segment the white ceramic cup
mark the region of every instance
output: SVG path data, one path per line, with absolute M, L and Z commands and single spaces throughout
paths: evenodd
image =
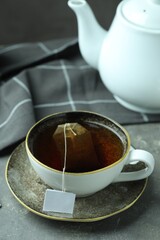
M 106 127 L 110 129 L 118 135 L 122 142 L 124 147 L 124 153 L 122 157 L 117 161 L 110 165 L 93 171 L 78 173 L 65 172 L 64 176 L 65 182 L 65 191 L 72 192 L 76 194 L 79 197 L 87 196 L 95 193 L 103 189 L 113 182 L 132 181 L 138 180 L 146 178 L 153 172 L 155 161 L 151 153 L 147 151 L 138 149 L 134 150 L 131 146 L 130 139 L 128 132 L 119 124 L 113 120 L 104 116 L 92 112 L 82 111 L 75 111 L 73 112 L 66 112 L 53 114 L 48 116 L 44 118 L 38 122 L 29 130 L 27 134 L 25 143 L 27 155 L 30 162 L 32 166 L 42 180 L 48 185 L 52 188 L 60 190 L 62 189 L 62 171 L 57 170 L 49 167 L 37 159 L 34 155 L 33 145 L 35 144 L 39 133 L 41 132 L 45 132 L 48 127 L 66 123 L 75 122 L 83 123 L 84 122 L 95 124 L 99 124 L 101 126 Z M 122 172 L 123 167 L 128 164 L 133 164 L 138 161 L 145 163 L 145 168 L 141 170 L 132 172 Z

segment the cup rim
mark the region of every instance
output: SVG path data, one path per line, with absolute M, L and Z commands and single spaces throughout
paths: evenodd
M 68 175 L 78 176 L 83 175 L 87 175 L 96 173 L 101 172 L 105 170 L 113 167 L 117 165 L 125 159 L 128 154 L 130 150 L 131 142 L 130 137 L 128 132 L 124 127 L 114 120 L 108 117 L 98 113 L 90 111 L 80 110 L 73 111 L 67 111 L 59 112 L 51 114 L 48 115 L 38 121 L 28 130 L 25 140 L 25 146 L 27 154 L 37 163 L 42 167 L 56 173 L 62 174 L 64 172 L 50 167 L 43 163 L 34 156 L 30 150 L 28 145 L 29 139 L 30 134 L 35 127 L 39 124 L 45 120 L 57 115 L 71 113 L 87 113 L 91 114 L 107 119 L 117 126 L 125 135 L 127 140 L 127 148 L 124 154 L 120 159 L 109 165 L 105 167 L 100 168 L 95 170 L 84 172 L 77 172 L 79 173 L 73 172 L 69 172 L 65 171 L 65 174 Z

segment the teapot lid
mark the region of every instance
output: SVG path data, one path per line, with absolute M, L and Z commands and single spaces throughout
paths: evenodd
M 144 28 L 149 29 L 156 30 L 160 30 L 160 0 L 123 0 L 121 7 L 122 5 L 121 11 L 122 15 L 130 22 Z

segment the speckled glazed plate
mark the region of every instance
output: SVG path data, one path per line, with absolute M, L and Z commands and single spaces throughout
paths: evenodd
M 64 214 L 60 214 L 52 212 L 44 212 L 42 211 L 45 192 L 47 188 L 50 188 L 45 184 L 44 184 L 32 168 L 26 154 L 24 142 L 15 149 L 8 161 L 6 168 L 6 180 L 10 190 L 16 199 L 25 207 L 32 212 L 43 217 L 50 219 L 65 221 L 82 222 L 91 222 L 101 220 L 112 216 L 126 210 L 134 204 L 139 198 L 142 194 L 145 188 L 147 183 L 147 179 L 138 181 L 121 183 L 115 183 L 110 185 L 106 188 L 91 196 L 84 198 L 77 198 L 75 203 L 74 212 L 72 216 L 68 216 Z M 137 163 L 136 165 L 128 165 L 124 171 L 132 171 L 136 169 L 141 169 L 145 166 Z

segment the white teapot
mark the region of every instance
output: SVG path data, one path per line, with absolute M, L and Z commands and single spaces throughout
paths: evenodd
M 160 113 L 160 0 L 123 0 L 117 8 L 116 14 L 109 30 L 109 31 L 104 30 L 97 22 L 88 3 L 84 0 L 69 0 L 68 3 L 69 7 L 73 9 L 76 14 L 78 22 L 79 44 L 81 53 L 86 62 L 98 70 L 99 70 L 101 78 L 105 85 L 114 96 L 120 104 L 134 111 L 149 113 Z

